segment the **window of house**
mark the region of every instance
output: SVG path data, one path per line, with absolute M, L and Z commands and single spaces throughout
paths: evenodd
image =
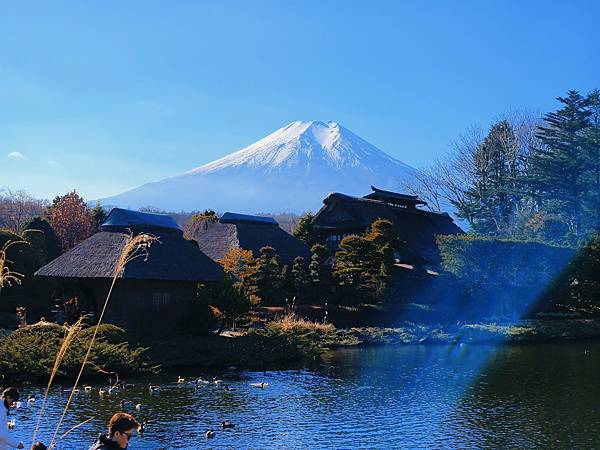
M 155 292 L 152 299 L 153 301 L 153 309 L 157 311 L 162 309 L 167 306 L 171 303 L 171 294 L 168 292 Z
M 343 233 L 339 233 L 337 234 L 332 234 L 327 237 L 326 242 L 330 249 L 337 250 L 342 239 L 348 235 Z

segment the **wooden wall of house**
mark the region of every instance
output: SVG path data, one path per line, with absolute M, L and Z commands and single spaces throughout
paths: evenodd
M 189 315 L 191 303 L 196 298 L 196 284 L 192 282 L 182 282 L 139 280 L 118 280 L 107 314 L 107 321 L 121 326 L 134 335 L 145 336 L 159 336 L 165 333 L 175 333 L 182 327 L 186 320 L 193 320 Z
M 159 336 L 165 333 L 177 333 L 185 322 L 194 319 L 189 317 L 191 303 L 196 299 L 196 283 L 192 282 L 141 280 L 125 280 L 119 279 L 116 283 L 109 302 L 103 322 L 114 324 L 123 328 L 133 336 Z M 76 285 L 82 288 L 91 296 L 97 307 L 97 313 L 101 311 L 110 286 L 110 280 L 102 279 L 73 279 L 63 281 L 63 285 Z

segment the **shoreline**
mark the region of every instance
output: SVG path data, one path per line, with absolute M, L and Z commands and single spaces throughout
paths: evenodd
M 190 349 L 184 349 L 183 353 L 173 352 L 165 357 L 161 350 L 152 350 L 152 343 L 146 343 L 151 348 L 150 353 L 162 353 L 162 360 L 152 360 L 164 370 L 180 367 L 224 368 L 234 366 L 238 369 L 257 370 L 266 370 L 271 367 L 281 367 L 289 364 L 293 365 L 308 359 L 315 359 L 325 352 L 345 349 L 395 345 L 455 345 L 459 344 L 478 345 L 502 344 L 506 345 L 571 342 L 600 339 L 600 319 L 536 319 L 510 323 L 468 323 L 450 326 L 415 324 L 406 324 L 401 327 L 356 327 L 331 331 L 319 331 L 307 329 L 295 329 L 266 334 L 261 330 L 242 333 L 235 337 L 215 336 L 192 338 L 177 338 L 162 342 L 162 346 L 174 344 L 184 339 L 189 347 L 200 346 L 190 353 Z M 228 352 L 247 351 L 247 341 L 258 337 L 262 339 L 259 345 L 260 350 L 252 355 L 233 355 Z M 209 353 L 200 354 L 210 346 Z
M 104 348 L 98 360 L 123 368 L 107 367 L 127 378 L 180 369 L 201 369 L 219 371 L 226 369 L 263 371 L 270 370 L 284 370 L 319 358 L 323 353 L 343 349 L 355 349 L 377 346 L 432 345 L 509 345 L 547 343 L 564 343 L 600 339 L 600 319 L 534 319 L 510 323 L 487 322 L 446 324 L 418 324 L 407 322 L 399 327 L 357 327 L 337 329 L 331 325 L 306 322 L 284 327 L 276 322 L 268 322 L 264 328 L 245 330 L 240 332 L 206 336 L 174 336 L 163 339 L 129 343 L 124 339 L 103 343 Z M 37 340 L 50 328 L 34 325 L 24 329 L 18 330 L 0 339 L 0 344 L 5 354 L 10 356 L 10 366 L 5 363 L 2 372 L 9 380 L 34 382 L 47 380 L 47 374 L 31 371 L 31 358 L 40 357 L 26 352 L 22 342 L 33 337 Z M 122 352 L 128 346 L 129 350 L 124 355 L 127 366 L 117 359 L 110 360 L 110 345 Z M 72 378 L 75 360 L 59 374 L 57 381 Z M 92 379 L 105 376 L 88 370 L 84 379 Z M 48 348 L 46 358 L 53 361 L 52 348 Z M 22 340 L 17 346 L 11 347 L 20 336 Z M 52 325 L 55 333 L 58 326 Z

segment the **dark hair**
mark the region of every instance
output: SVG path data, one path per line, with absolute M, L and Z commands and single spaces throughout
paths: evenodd
M 31 450 L 47 450 L 47 446 L 41 442 L 39 441 L 38 440 L 31 448 Z
M 20 397 L 19 391 L 15 388 L 14 387 L 10 387 L 3 390 L 2 394 L 3 398 L 10 397 L 15 401 L 18 401 Z
M 126 413 L 115 413 L 111 418 L 109 422 L 108 427 L 109 436 L 112 437 L 116 431 L 122 433 L 134 428 L 137 429 L 139 425 L 135 418 L 131 415 Z

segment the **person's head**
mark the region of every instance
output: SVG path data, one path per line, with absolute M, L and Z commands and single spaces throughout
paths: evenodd
M 16 388 L 12 387 L 11 387 L 4 389 L 4 390 L 2 394 L 4 401 L 6 407 L 9 408 L 16 402 L 19 400 L 20 396 L 19 392 Z
M 31 450 L 47 450 L 47 446 L 42 443 L 43 442 L 37 441 L 31 448 Z
M 139 425 L 135 418 L 131 415 L 126 413 L 115 413 L 110 420 L 108 426 L 109 437 L 116 442 L 119 447 L 123 449 L 127 448 L 128 445 L 131 438 L 138 428 Z

